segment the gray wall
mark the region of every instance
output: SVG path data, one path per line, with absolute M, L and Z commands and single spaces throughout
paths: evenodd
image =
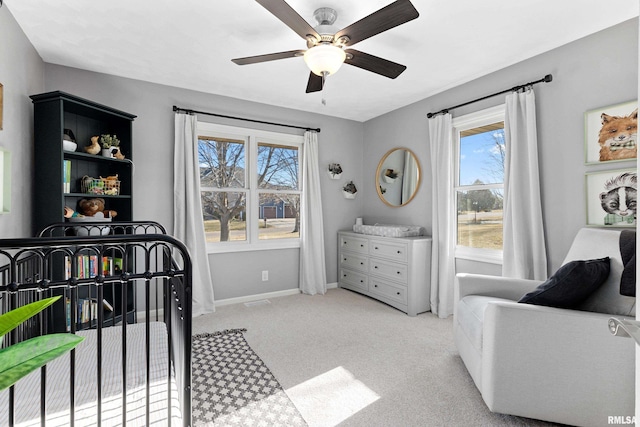
M 638 20 L 634 19 L 465 84 L 366 122 L 364 138 L 363 166 L 365 187 L 364 210 L 365 223 L 393 221 L 421 225 L 431 230 L 431 194 L 430 183 L 431 165 L 426 114 L 531 81 L 539 79 L 549 73 L 553 74 L 553 83 L 535 85 L 537 109 L 540 169 L 544 223 L 547 241 L 550 273 L 559 267 L 577 230 L 586 224 L 584 184 L 585 173 L 604 168 L 618 168 L 621 164 L 584 166 L 584 111 L 636 99 L 638 86 Z M 386 207 L 377 197 L 374 185 L 374 176 L 379 159 L 391 146 L 405 146 L 415 151 L 423 168 L 423 181 L 417 198 L 406 207 L 396 208 Z M 455 117 L 503 103 L 504 97 L 500 96 L 451 111 Z M 460 270 L 500 273 L 500 266 L 461 261 L 457 263 Z
M 638 43 L 638 23 L 635 19 L 408 106 L 363 123 L 356 122 L 123 78 L 43 63 L 9 13 L 6 6 L 0 12 L 0 81 L 4 85 L 4 130 L 0 131 L 0 146 L 11 150 L 13 157 L 12 213 L 0 217 L 0 233 L 4 238 L 30 235 L 33 122 L 29 95 L 52 90 L 62 90 L 139 115 L 134 124 L 134 157 L 136 161 L 134 189 L 136 218 L 158 221 L 172 228 L 172 195 L 173 105 L 220 113 L 322 128 L 319 138 L 321 167 L 333 162 L 340 162 L 344 170 L 341 180 L 331 180 L 325 173 L 321 177 L 328 282 L 337 280 L 337 230 L 351 227 L 355 217 L 363 216 L 365 223 L 386 222 L 421 225 L 431 230 L 430 158 L 426 114 L 552 73 L 554 82 L 536 86 L 543 204 L 550 268 L 557 269 L 576 232 L 585 222 L 584 172 L 599 169 L 583 165 L 583 113 L 590 109 L 635 99 L 637 91 Z M 289 250 L 211 255 L 216 297 L 220 299 L 297 288 L 298 252 Z M 391 147 L 404 146 L 415 152 L 422 167 L 422 184 L 415 199 L 406 207 L 394 208 L 384 205 L 377 197 L 374 174 L 379 160 Z M 462 270 L 500 273 L 496 266 L 464 261 L 457 264 Z M 501 103 L 499 97 L 453 111 L 457 116 Z M 340 188 L 348 180 L 354 180 L 360 190 L 355 200 L 343 199 Z M 270 269 L 270 282 L 261 282 L 260 274 L 263 269 Z M 203 119 L 227 124 L 231 121 Z
M 6 7 L 1 7 L 0 12 L 0 82 L 3 86 L 3 128 L 0 132 L 0 147 L 11 152 L 12 162 L 11 213 L 0 215 L 0 237 L 22 237 L 31 235 L 31 221 L 32 203 L 31 199 L 32 185 L 31 178 L 33 170 L 33 106 L 27 95 L 42 92 L 44 85 L 44 64 Z
M 337 231 L 351 226 L 362 209 L 362 198 L 347 200 L 342 197 L 341 186 L 348 179 L 359 181 L 362 174 L 362 154 L 363 123 L 356 122 L 177 88 L 55 65 L 47 64 L 45 70 L 45 91 L 62 90 L 137 115 L 134 125 L 134 138 L 133 157 L 135 165 L 134 188 L 134 216 L 141 220 L 156 220 L 171 230 L 173 220 L 173 162 L 174 120 L 173 105 L 198 110 L 274 122 L 321 128 L 319 136 L 319 153 L 321 168 L 332 162 L 340 162 L 344 171 L 341 180 L 331 180 L 326 173 L 321 174 L 327 269 L 328 282 L 337 281 Z M 275 251 L 258 251 L 210 255 L 215 295 L 216 300 L 298 288 L 298 251 L 279 250 Z M 276 128 L 200 115 L 199 120 L 289 132 L 288 128 Z M 261 282 L 261 270 L 270 269 L 269 282 Z

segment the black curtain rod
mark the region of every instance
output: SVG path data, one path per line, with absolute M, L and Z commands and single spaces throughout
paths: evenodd
M 232 116 L 224 115 L 213 113 L 194 110 L 178 107 L 174 105 L 172 110 L 175 112 L 179 111 L 184 112 L 190 114 L 201 114 L 218 117 L 230 119 L 239 120 L 257 123 L 263 124 L 280 126 L 292 128 L 301 129 L 307 131 L 312 131 L 321 132 L 321 128 L 311 128 L 292 125 L 272 122 L 263 121 L 251 119 Z
M 489 95 L 460 104 L 452 107 L 446 108 L 434 113 L 428 113 L 426 117 L 431 118 L 436 115 L 441 114 L 446 114 L 451 110 L 471 104 L 477 102 L 502 94 L 509 92 L 514 92 L 527 87 L 538 83 L 547 82 L 547 83 L 552 81 L 552 75 L 547 73 L 542 79 L 524 84 Z

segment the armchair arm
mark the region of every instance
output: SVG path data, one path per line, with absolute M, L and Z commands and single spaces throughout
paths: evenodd
M 461 273 L 456 275 L 456 280 L 454 294 L 454 301 L 458 301 L 468 295 L 481 295 L 509 299 L 516 301 L 520 299 L 523 295 L 535 289 L 543 281 L 511 278 L 496 276 L 483 275 L 475 274 Z
M 604 425 L 609 414 L 634 415 L 635 347 L 633 340 L 614 336 L 608 330 L 608 314 L 587 312 L 516 303 L 496 302 L 489 304 L 485 312 L 483 326 L 482 395 L 491 411 L 548 420 L 570 425 Z

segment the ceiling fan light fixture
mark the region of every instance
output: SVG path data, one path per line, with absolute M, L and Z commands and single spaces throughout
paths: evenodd
M 304 58 L 305 62 L 312 72 L 318 76 L 331 75 L 338 71 L 338 70 L 346 59 L 346 54 L 344 50 L 334 45 L 322 43 L 309 49 L 304 54 Z

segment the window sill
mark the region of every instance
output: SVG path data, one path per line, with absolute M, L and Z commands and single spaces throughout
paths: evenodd
M 472 261 L 488 263 L 501 265 L 503 262 L 503 252 L 499 250 L 485 249 L 477 249 L 465 247 L 457 246 L 455 252 L 455 259 L 463 259 Z
M 243 252 L 258 251 L 268 250 L 291 249 L 300 248 L 300 240 L 295 240 L 293 241 L 262 241 L 258 243 L 251 244 L 246 242 L 236 242 L 217 244 L 207 243 L 207 254 Z

